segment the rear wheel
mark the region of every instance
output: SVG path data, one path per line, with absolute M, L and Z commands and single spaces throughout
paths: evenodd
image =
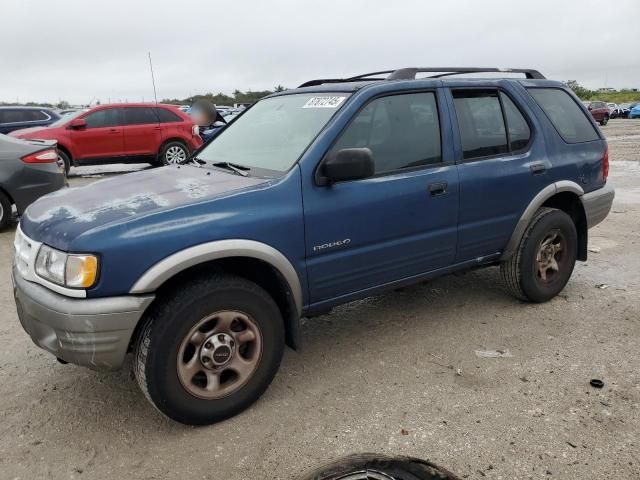
M 530 223 L 521 241 L 517 251 L 510 259 L 501 264 L 501 273 L 506 286 L 511 293 L 523 300 L 535 302 L 545 302 L 556 296 L 566 285 L 573 271 L 577 255 L 577 234 L 574 222 L 565 212 L 550 208 L 540 208 Z
M 607 116 L 606 116 L 600 121 L 600 125 L 603 126 L 607 125 L 608 121 L 609 121 L 609 117 Z
M 0 191 L 0 230 L 1 230 L 9 226 L 12 216 L 12 203 L 4 192 Z
M 260 397 L 270 384 L 280 364 L 284 347 L 284 329 L 281 314 L 273 299 L 258 285 L 242 278 L 224 275 L 196 279 L 155 307 L 136 345 L 135 375 L 142 390 L 153 405 L 170 418 L 182 423 L 196 425 L 212 424 L 230 417 L 246 409 Z
M 71 161 L 68 155 L 62 150 L 58 149 L 57 151 L 58 153 L 58 157 L 60 161 L 63 164 L 65 172 L 68 175 L 71 165 Z
M 159 156 L 159 163 L 162 165 L 170 165 L 181 164 L 187 159 L 189 155 L 189 151 L 187 147 L 184 143 L 177 141 L 172 141 L 163 146 Z

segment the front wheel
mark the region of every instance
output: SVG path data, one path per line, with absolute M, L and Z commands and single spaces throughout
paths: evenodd
M 284 328 L 281 314 L 273 299 L 258 285 L 240 277 L 217 275 L 198 279 L 186 285 L 179 291 L 154 307 L 138 340 L 135 355 L 135 374 L 140 387 L 153 405 L 173 420 L 186 424 L 203 425 L 215 423 L 241 412 L 255 402 L 268 387 L 277 372 L 284 351 Z
M 572 274 L 577 256 L 577 234 L 575 225 L 571 217 L 561 210 L 549 208 L 540 208 L 531 221 L 523 237 L 517 250 L 512 257 L 501 264 L 501 272 L 505 285 L 512 294 L 523 300 L 540 303 L 550 300 L 563 290 Z
M 608 121 L 609 121 L 609 117 L 607 116 L 606 116 L 600 121 L 600 125 L 603 126 L 607 125 Z
M 63 151 L 59 149 L 57 151 L 59 160 L 61 163 L 64 169 L 66 175 L 68 175 L 70 170 L 71 165 L 71 161 L 68 155 Z

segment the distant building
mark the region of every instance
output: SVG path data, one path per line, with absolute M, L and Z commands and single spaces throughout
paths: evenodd
M 601 87 L 603 88 L 599 88 L 598 91 L 600 93 L 609 93 L 618 91 L 614 88 L 610 87 Z

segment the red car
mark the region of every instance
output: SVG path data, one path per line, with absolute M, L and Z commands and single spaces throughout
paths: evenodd
M 609 120 L 610 116 L 610 111 L 608 106 L 606 102 L 600 101 L 594 101 L 590 102 L 585 102 L 585 103 L 593 118 L 603 126 L 607 124 Z
M 175 164 L 185 160 L 191 152 L 203 144 L 197 127 L 189 116 L 176 107 L 160 104 L 112 104 L 97 106 L 87 110 L 65 116 L 49 126 L 24 129 L 14 131 L 9 135 L 25 139 L 51 139 L 57 141 L 60 157 L 64 162 L 67 172 L 71 166 L 111 163 L 132 163 Z

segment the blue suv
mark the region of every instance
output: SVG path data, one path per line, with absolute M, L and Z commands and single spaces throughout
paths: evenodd
M 547 80 L 536 70 L 460 68 L 408 68 L 343 79 L 315 80 L 259 101 L 184 164 L 143 171 L 48 195 L 27 208 L 16 233 L 13 278 L 19 320 L 35 343 L 61 360 L 96 369 L 120 369 L 127 353 L 133 351 L 135 376 L 149 401 L 172 419 L 189 424 L 209 424 L 237 414 L 258 399 L 276 375 L 285 345 L 299 346 L 300 318 L 327 313 L 332 307 L 394 288 L 465 269 L 499 265 L 507 290 L 523 301 L 544 302 L 558 294 L 567 284 L 577 260 L 586 260 L 588 229 L 605 219 L 611 207 L 615 191 L 606 184 L 609 165 L 606 141 L 584 106 L 563 83 Z M 485 72 L 523 73 L 524 78 L 466 78 L 453 75 Z
M 52 124 L 61 118 L 59 114 L 50 109 L 41 107 L 17 106 L 0 106 L 0 134 L 7 134 L 15 130 L 38 127 L 45 127 Z

